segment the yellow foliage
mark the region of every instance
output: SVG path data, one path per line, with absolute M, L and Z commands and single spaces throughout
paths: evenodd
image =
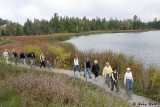
M 160 72 L 158 71 L 157 71 L 153 74 L 152 81 L 152 87 L 155 87 L 160 88 Z
M 0 36 L 0 41 L 4 41 L 3 37 Z
M 71 54 L 70 52 L 66 52 L 64 48 L 61 47 L 51 46 L 50 45 L 49 50 L 50 52 L 56 54 L 56 58 L 54 59 L 54 63 L 57 65 L 59 65 L 65 68 L 66 68 L 69 63 L 68 59 L 70 58 Z
M 26 53 L 30 53 L 30 52 L 34 51 L 35 56 L 40 56 L 40 55 L 42 52 L 41 48 L 39 46 L 35 46 L 30 45 L 26 46 L 25 45 L 24 49 Z

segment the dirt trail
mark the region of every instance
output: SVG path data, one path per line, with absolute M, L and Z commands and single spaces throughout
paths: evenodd
M 124 100 L 128 101 L 130 104 L 142 107 L 160 107 L 160 104 L 159 103 L 148 98 L 142 97 L 144 96 L 139 96 L 135 94 L 132 95 L 132 98 L 128 99 L 127 100 L 126 93 L 125 89 L 119 87 L 120 91 L 121 92 L 117 94 L 115 90 L 113 91 L 112 92 L 110 88 L 107 88 L 109 87 L 105 84 L 105 80 L 104 77 L 100 76 L 99 76 L 96 81 L 94 78 L 94 75 L 92 74 L 91 73 L 92 79 L 89 79 L 88 77 L 87 81 L 92 83 L 95 84 L 103 89 L 107 92 L 115 96 L 122 98 Z M 73 71 L 69 70 L 59 69 L 55 69 L 51 68 L 50 71 L 52 72 L 66 74 L 70 76 L 71 77 L 75 77 L 82 79 L 84 79 L 84 78 L 82 75 L 81 77 L 78 71 L 77 71 L 75 75 L 75 76 L 74 75 Z M 40 68 L 36 66 L 36 67 L 32 69 L 35 69 L 41 70 L 45 70 L 49 71 L 46 69 L 42 68 L 40 69 Z M 23 64 L 18 64 L 18 66 L 22 67 L 29 68 L 29 66 L 21 65 Z

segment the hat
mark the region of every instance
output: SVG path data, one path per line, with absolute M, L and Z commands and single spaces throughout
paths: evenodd
M 96 61 L 95 59 L 94 63 L 98 63 L 97 59 Z
M 128 71 L 132 70 L 128 67 L 127 70 Z

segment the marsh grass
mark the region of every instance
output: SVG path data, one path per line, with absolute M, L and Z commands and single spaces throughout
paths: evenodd
M 8 38 L 17 42 L 2 45 L 2 49 L 1 51 L 6 48 L 8 49 L 11 54 L 13 48 L 17 48 L 16 49 L 19 53 L 20 51 L 25 49 L 26 48 L 31 48 L 26 50 L 31 50 L 32 48 L 30 47 L 40 47 L 39 51 L 44 53 L 46 57 L 46 60 L 49 60 L 52 66 L 52 67 L 69 69 L 73 70 L 73 60 L 76 54 L 77 56 L 78 54 L 80 63 L 81 70 L 84 70 L 83 66 L 83 62 L 84 62 L 86 57 L 89 57 L 91 64 L 93 64 L 94 60 L 98 60 L 98 62 L 100 66 L 100 75 L 102 74 L 103 66 L 104 68 L 106 62 L 109 62 L 111 66 L 117 68 L 117 69 L 119 73 L 119 77 L 120 81 L 124 81 L 123 80 L 124 76 L 127 67 L 130 67 L 132 71 L 135 82 L 134 84 L 133 91 L 138 94 L 141 95 L 151 98 L 155 100 L 160 101 L 160 87 L 155 87 L 155 85 L 153 85 L 153 80 L 158 81 L 154 84 L 159 83 L 160 83 L 160 79 L 159 81 L 160 76 L 158 75 L 153 77 L 156 71 L 159 71 L 156 66 L 152 64 L 146 69 L 144 69 L 144 64 L 140 61 L 135 61 L 134 57 L 125 55 L 124 53 L 115 53 L 111 51 L 107 51 L 102 53 L 96 53 L 94 50 L 85 52 L 78 51 L 73 44 L 62 42 L 61 41 L 68 39 L 73 36 L 77 36 L 84 35 L 109 32 L 131 32 L 129 31 L 103 31 L 99 32 L 97 31 L 93 32 L 86 32 L 73 34 L 69 33 L 47 35 L 37 36 L 24 36 L 18 37 L 20 36 L 13 36 Z M 64 67 L 64 63 L 54 63 L 56 58 L 59 60 L 56 60 L 56 62 L 60 62 L 61 61 L 63 57 L 59 58 L 58 59 L 59 55 L 55 54 L 55 52 L 50 52 L 49 49 L 50 46 L 57 47 L 57 50 L 63 48 L 65 54 L 66 53 L 71 53 L 70 57 L 65 59 L 65 65 Z M 39 58 L 39 56 L 36 56 L 36 65 L 40 65 Z M 27 61 L 29 64 L 29 60 L 27 57 Z M 122 87 L 124 86 L 122 82 Z M 59 52 L 58 54 L 62 52 L 57 51 Z M 138 31 L 134 31 L 132 32 L 136 32 Z M 11 60 L 13 60 L 12 57 Z
M 79 80 L 81 79 L 75 78 L 70 78 L 69 76 L 61 74 L 56 74 L 51 72 L 47 72 L 34 70 L 26 69 L 13 66 L 6 65 L 7 66 L 1 66 L 1 65 L 5 65 L 0 62 L 1 71 L 0 69 L 1 74 L 2 72 L 6 73 L 5 78 L 1 78 L 2 81 L 3 79 L 3 83 L 0 83 L 0 105 L 3 107 L 3 106 L 16 107 L 51 107 L 55 106 L 58 107 L 63 107 L 61 106 L 70 107 L 72 106 L 77 107 L 98 107 L 96 106 L 104 107 L 107 105 L 117 107 L 130 107 L 132 106 L 120 99 L 104 92 L 104 90 L 95 85 L 88 83 L 88 88 L 86 89 L 84 81 Z M 9 80 L 6 79 L 9 78 L 13 78 Z M 12 72 L 11 74 L 11 70 L 12 68 Z

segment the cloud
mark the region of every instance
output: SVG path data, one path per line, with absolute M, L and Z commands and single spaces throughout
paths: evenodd
M 0 8 L 0 17 L 4 16 L 4 15 L 8 12 Z
M 31 19 L 38 18 L 39 19 L 43 18 L 43 14 L 42 16 L 38 7 L 34 5 L 28 5 L 24 7 L 23 7 L 18 10 L 18 15 L 21 17 L 26 18 L 24 19 L 30 18 Z
M 1 0 L 0 7 L 0 17 L 14 21 L 18 21 L 22 24 L 26 21 L 27 17 L 33 20 L 34 18 L 43 19 L 41 18 L 48 19 L 48 20 L 52 17 L 54 13 L 58 13 L 61 16 L 71 16 L 83 18 L 81 17 L 86 16 L 90 18 L 94 18 L 98 16 L 102 18 L 105 17 L 109 21 L 110 17 L 117 18 L 121 20 L 131 18 L 135 15 L 136 15 L 142 19 L 140 20 L 147 21 L 153 21 L 156 16 L 159 21 L 160 19 L 160 10 L 159 6 L 160 4 L 160 0 L 9 0 Z

